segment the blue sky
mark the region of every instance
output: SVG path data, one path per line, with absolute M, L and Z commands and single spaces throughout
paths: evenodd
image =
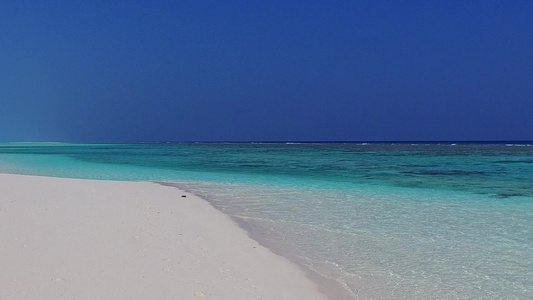
M 3 1 L 0 6 L 0 141 L 138 142 L 143 141 L 335 141 L 418 140 L 533 140 L 533 1 L 197 1 Z

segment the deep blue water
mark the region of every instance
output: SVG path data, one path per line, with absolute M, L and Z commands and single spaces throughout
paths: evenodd
M 67 177 L 122 180 L 145 180 L 164 181 L 202 196 L 250 230 L 252 236 L 278 253 L 289 257 L 313 272 L 337 281 L 359 299 L 533 299 L 533 146 L 526 144 L 364 144 L 334 143 L 280 144 L 240 144 L 165 143 L 157 144 L 0 144 L 0 172 Z

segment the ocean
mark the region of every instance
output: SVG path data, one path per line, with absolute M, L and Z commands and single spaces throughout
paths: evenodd
M 0 172 L 7 173 L 109 180 L 147 180 L 178 187 L 201 196 L 221 211 L 229 215 L 263 245 L 299 264 L 313 278 L 326 279 L 355 299 L 533 299 L 533 144 L 444 143 L 178 143 L 110 144 L 10 143 L 0 145 Z

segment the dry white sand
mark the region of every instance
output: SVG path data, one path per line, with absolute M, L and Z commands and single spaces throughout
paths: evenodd
M 300 269 L 287 260 L 274 254 L 253 240 L 227 216 L 217 210 L 204 200 L 174 188 L 148 182 L 119 182 L 40 177 L 0 174 L 0 299 L 233 299 L 326 299 Z

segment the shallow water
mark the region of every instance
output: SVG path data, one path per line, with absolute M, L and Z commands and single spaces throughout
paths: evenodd
M 315 272 L 338 282 L 358 299 L 533 299 L 533 147 L 526 145 L 370 144 L 119 144 L 94 145 L 79 144 L 5 144 L 0 146 L 0 171 L 11 173 L 100 179 L 165 181 L 202 196 L 250 230 L 252 236 L 275 251 L 294 260 Z

